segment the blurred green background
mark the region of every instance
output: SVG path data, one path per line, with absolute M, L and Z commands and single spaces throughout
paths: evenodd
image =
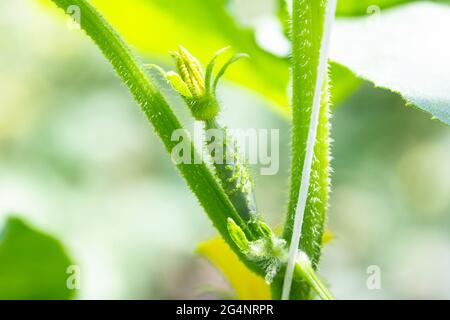
M 80 31 L 68 29 L 59 15 L 36 1 L 1 0 L 0 6 L 0 221 L 11 213 L 18 213 L 32 224 L 49 232 L 62 242 L 72 258 L 81 269 L 81 287 L 76 298 L 135 299 L 214 297 L 217 290 L 228 290 L 220 274 L 205 261 L 194 254 L 196 244 L 216 234 L 210 223 L 176 171 L 160 143 L 134 101 L 95 46 Z M 450 298 L 450 131 L 443 124 L 431 121 L 428 115 L 406 107 L 399 96 L 363 83 L 349 98 L 336 106 L 333 118 L 333 186 L 328 227 L 336 237 L 325 249 L 320 271 L 338 298 L 362 299 L 401 298 Z M 260 209 L 274 227 L 282 222 L 288 189 L 289 139 L 289 123 L 284 116 L 273 112 L 273 104 L 234 84 L 229 83 L 221 89 L 221 99 L 226 107 L 221 120 L 231 128 L 280 128 L 280 172 L 274 176 L 258 176 L 255 168 L 256 194 Z M 241 23 L 266 28 L 274 22 L 267 14 L 275 9 L 274 1 L 236 0 L 232 9 L 238 15 Z M 367 269 L 371 264 L 381 267 L 382 290 L 369 290 L 366 285 Z M 284 53 L 283 42 L 275 38 L 263 44 Z M 147 52 L 144 58 L 151 62 L 159 61 L 162 54 Z

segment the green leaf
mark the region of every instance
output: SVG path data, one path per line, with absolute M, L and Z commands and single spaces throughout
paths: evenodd
M 418 0 L 338 0 L 337 13 L 338 16 L 351 16 L 358 15 L 373 14 L 377 7 L 380 9 L 387 8 L 405 3 L 417 1 Z
M 410 2 L 415 2 L 420 0 L 338 0 L 337 3 L 336 16 L 353 16 L 371 14 L 377 13 L 377 11 L 383 9 L 392 7 L 398 5 L 404 4 Z M 286 31 L 288 28 L 289 22 L 289 11 L 287 3 L 293 0 L 277 0 L 278 5 L 278 9 L 277 14 L 284 27 Z M 449 0 L 439 0 L 442 2 L 446 2 Z
M 208 61 L 214 52 L 219 48 L 231 45 L 236 52 L 246 52 L 251 56 L 251 60 L 242 62 L 227 73 L 226 78 L 252 90 L 269 99 L 272 103 L 274 111 L 285 117 L 291 117 L 286 93 L 289 81 L 289 66 L 288 59 L 274 56 L 261 49 L 255 41 L 252 30 L 244 28 L 237 24 L 227 11 L 223 0 L 210 0 L 206 2 L 202 0 L 129 0 L 125 2 L 102 0 L 91 1 L 96 5 L 114 27 L 120 31 L 125 40 L 140 52 L 154 62 L 170 64 L 167 52 L 177 48 L 180 43 L 191 50 L 194 55 L 204 62 Z M 353 90 L 340 90 L 340 88 L 350 89 L 351 77 L 340 78 L 340 74 L 333 77 L 332 96 L 336 103 L 343 101 Z M 288 16 L 284 16 L 282 21 L 287 21 Z
M 344 66 L 334 62 L 330 62 L 330 83 L 331 81 L 330 91 L 331 99 L 333 104 L 330 108 L 334 108 L 338 105 L 343 102 L 362 84 L 363 80 L 355 76 L 354 73 Z
M 93 4 L 120 33 L 129 44 L 143 54 L 150 55 L 161 62 L 170 63 L 167 57 L 167 52 L 176 49 L 180 44 L 189 49 L 192 54 L 204 62 L 208 61 L 218 48 L 229 46 L 237 52 L 245 52 L 251 56 L 251 60 L 241 62 L 227 72 L 226 78 L 251 89 L 271 100 L 274 104 L 276 111 L 286 116 L 289 112 L 288 101 L 286 94 L 289 78 L 288 60 L 271 55 L 259 47 L 255 41 L 253 32 L 238 25 L 226 10 L 225 1 L 221 0 L 129 0 L 125 1 L 93 0 Z
M 289 6 L 287 0 L 277 0 L 277 11 L 276 13 L 279 20 L 282 26 L 283 32 L 286 37 L 290 38 L 291 31 L 290 33 L 291 26 L 290 22 L 291 20 Z
M 154 61 L 169 63 L 166 52 L 176 49 L 178 45 L 182 44 L 190 48 L 194 55 L 205 61 L 219 48 L 230 45 L 237 51 L 249 53 L 253 59 L 237 66 L 227 75 L 228 79 L 251 89 L 266 97 L 274 103 L 275 111 L 285 116 L 290 116 L 286 94 L 289 77 L 287 59 L 276 57 L 262 50 L 255 42 L 253 32 L 237 24 L 226 10 L 226 1 L 220 0 L 210 0 L 206 3 L 202 0 L 129 0 L 125 2 L 102 0 L 92 0 L 98 6 L 115 28 L 117 28 L 128 42 L 141 53 L 151 56 Z M 416 2 L 412 0 L 340 0 L 338 4 L 338 14 L 344 15 L 367 14 L 367 10 L 370 5 L 377 5 L 382 9 L 407 2 Z M 341 102 L 358 87 L 359 83 L 348 73 L 341 78 L 341 73 L 335 75 L 335 68 L 332 67 L 331 76 L 333 82 L 331 88 L 333 102 L 337 104 Z M 283 8 L 280 13 L 284 22 L 288 18 Z M 349 68 L 353 67 L 338 60 L 343 65 Z M 450 3 L 450 0 L 442 0 L 438 2 Z M 346 41 L 352 40 L 350 35 Z M 343 51 L 348 47 L 344 46 Z
M 186 132 L 169 105 L 157 84 L 166 83 L 165 91 L 175 94 L 158 68 L 153 68 L 149 74 L 142 64 L 132 52 L 127 45 L 111 26 L 87 0 L 52 0 L 57 6 L 67 12 L 67 8 L 72 5 L 78 6 L 81 14 L 80 26 L 95 43 L 107 58 L 139 104 L 142 110 L 154 128 L 156 133 L 161 139 L 168 153 L 172 154 L 173 149 L 177 147 L 180 141 L 171 137 L 174 132 Z M 177 164 L 177 168 L 186 181 L 213 223 L 224 239 L 245 263 L 250 268 L 255 272 L 264 273 L 257 265 L 247 260 L 237 247 L 230 237 L 227 227 L 227 219 L 231 218 L 246 232 L 248 237 L 251 238 L 251 233 L 233 206 L 214 175 L 204 162 L 197 163 L 193 160 L 198 158 L 198 154 L 187 132 L 183 137 L 188 147 L 186 151 L 192 161 Z M 140 17 L 131 18 L 128 22 L 139 21 Z M 148 43 L 159 40 L 157 39 L 147 39 Z
M 398 7 L 384 12 L 378 17 L 340 19 L 335 26 L 331 54 L 332 59 L 346 66 L 360 77 L 372 82 L 378 87 L 385 88 L 398 93 L 405 99 L 408 105 L 414 106 L 430 114 L 435 118 L 450 126 L 450 43 L 448 39 L 448 30 L 450 30 L 450 7 L 445 5 L 422 2 Z
M 70 259 L 59 241 L 43 232 L 33 228 L 17 217 L 9 217 L 3 229 L 0 233 L 0 300 L 7 299 L 71 299 L 74 295 L 74 291 L 68 289 L 67 284 L 68 277 L 70 276 L 67 272 L 68 267 L 72 264 Z
M 338 0 L 337 13 L 338 16 L 350 16 L 370 14 L 376 14 L 378 10 L 387 9 L 396 6 L 409 3 L 423 1 L 425 0 Z M 428 0 L 428 2 L 435 2 L 450 3 L 450 0 Z

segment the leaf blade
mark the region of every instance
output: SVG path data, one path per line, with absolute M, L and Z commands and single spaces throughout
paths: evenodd
M 450 125 L 450 63 L 448 58 L 450 54 L 450 45 L 445 41 L 450 24 L 450 7 L 443 5 L 422 2 L 398 7 L 385 12 L 375 19 L 365 18 L 341 19 L 337 22 L 332 45 L 331 58 L 339 63 L 345 65 L 361 78 L 373 82 L 375 86 L 388 89 L 401 95 L 409 105 L 413 105 L 431 115 L 445 124 Z
M 219 48 L 230 46 L 238 52 L 244 52 L 253 57 L 251 61 L 244 61 L 228 72 L 226 78 L 267 97 L 273 104 L 274 111 L 286 117 L 289 113 L 288 100 L 286 95 L 289 79 L 288 60 L 277 57 L 261 49 L 255 41 L 253 31 L 240 26 L 228 12 L 224 0 L 210 0 L 206 3 L 202 0 L 129 0 L 124 4 L 107 0 L 93 0 L 92 2 L 133 47 L 137 48 L 140 53 L 147 54 L 163 62 L 167 62 L 166 53 L 181 44 L 189 48 L 192 54 L 202 61 L 208 61 L 213 53 Z
M 0 234 L 0 299 L 59 299 L 64 300 L 73 298 L 75 291 L 71 290 L 67 287 L 67 280 L 69 276 L 66 272 L 72 262 L 59 241 L 43 232 L 32 227 L 19 218 L 12 216 L 7 219 L 3 230 Z

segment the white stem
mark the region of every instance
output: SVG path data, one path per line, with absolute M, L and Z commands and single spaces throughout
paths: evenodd
M 311 169 L 313 160 L 320 110 L 322 90 L 327 72 L 328 64 L 328 56 L 330 37 L 336 9 L 336 0 L 328 0 L 325 17 L 325 21 L 324 32 L 322 37 L 319 58 L 318 70 L 313 100 L 313 104 L 306 148 L 306 152 L 302 172 L 302 176 L 299 194 L 299 198 L 296 209 L 294 219 L 294 225 L 289 252 L 289 258 L 283 284 L 282 297 L 283 300 L 289 300 L 295 264 L 299 245 L 303 219 L 308 193 L 310 183 Z

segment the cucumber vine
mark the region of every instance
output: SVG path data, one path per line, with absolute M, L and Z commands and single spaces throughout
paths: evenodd
M 181 95 L 194 119 L 203 123 L 205 131 L 216 130 L 222 134 L 220 141 L 210 139 L 204 147 L 213 163 L 178 163 L 177 168 L 221 235 L 245 265 L 272 285 L 274 298 L 281 298 L 281 285 L 288 260 L 288 247 L 294 225 L 295 210 L 298 202 L 302 168 L 304 161 L 316 80 L 318 76 L 319 55 L 324 27 L 327 0 L 294 0 L 291 38 L 293 43 L 293 140 L 290 202 L 285 227 L 282 237 L 277 236 L 263 220 L 257 209 L 253 192 L 253 183 L 246 163 L 235 143 L 235 139 L 227 134 L 226 128 L 220 125 L 217 119 L 221 109 L 216 93 L 219 81 L 231 65 L 247 55 L 241 54 L 233 56 L 213 75 L 217 60 L 227 49 L 218 50 L 205 69 L 198 60 L 182 47 L 172 53 L 177 71 L 166 72 L 158 66 L 149 66 L 157 74 L 153 76 L 110 25 L 87 0 L 50 0 L 65 11 L 72 5 L 80 7 L 81 18 L 80 26 L 102 51 L 136 100 L 161 139 L 168 153 L 171 154 L 177 143 L 170 138 L 175 130 L 185 130 L 170 105 L 161 92 L 154 77 L 158 76 L 170 83 L 174 94 Z M 304 253 L 297 256 L 293 275 L 291 299 L 309 298 L 311 287 L 321 299 L 333 299 L 332 295 L 315 274 L 319 258 L 328 197 L 329 181 L 329 127 L 328 90 L 326 84 L 323 90 L 312 172 L 303 224 L 300 248 Z M 193 159 L 197 152 L 192 142 L 188 140 Z

